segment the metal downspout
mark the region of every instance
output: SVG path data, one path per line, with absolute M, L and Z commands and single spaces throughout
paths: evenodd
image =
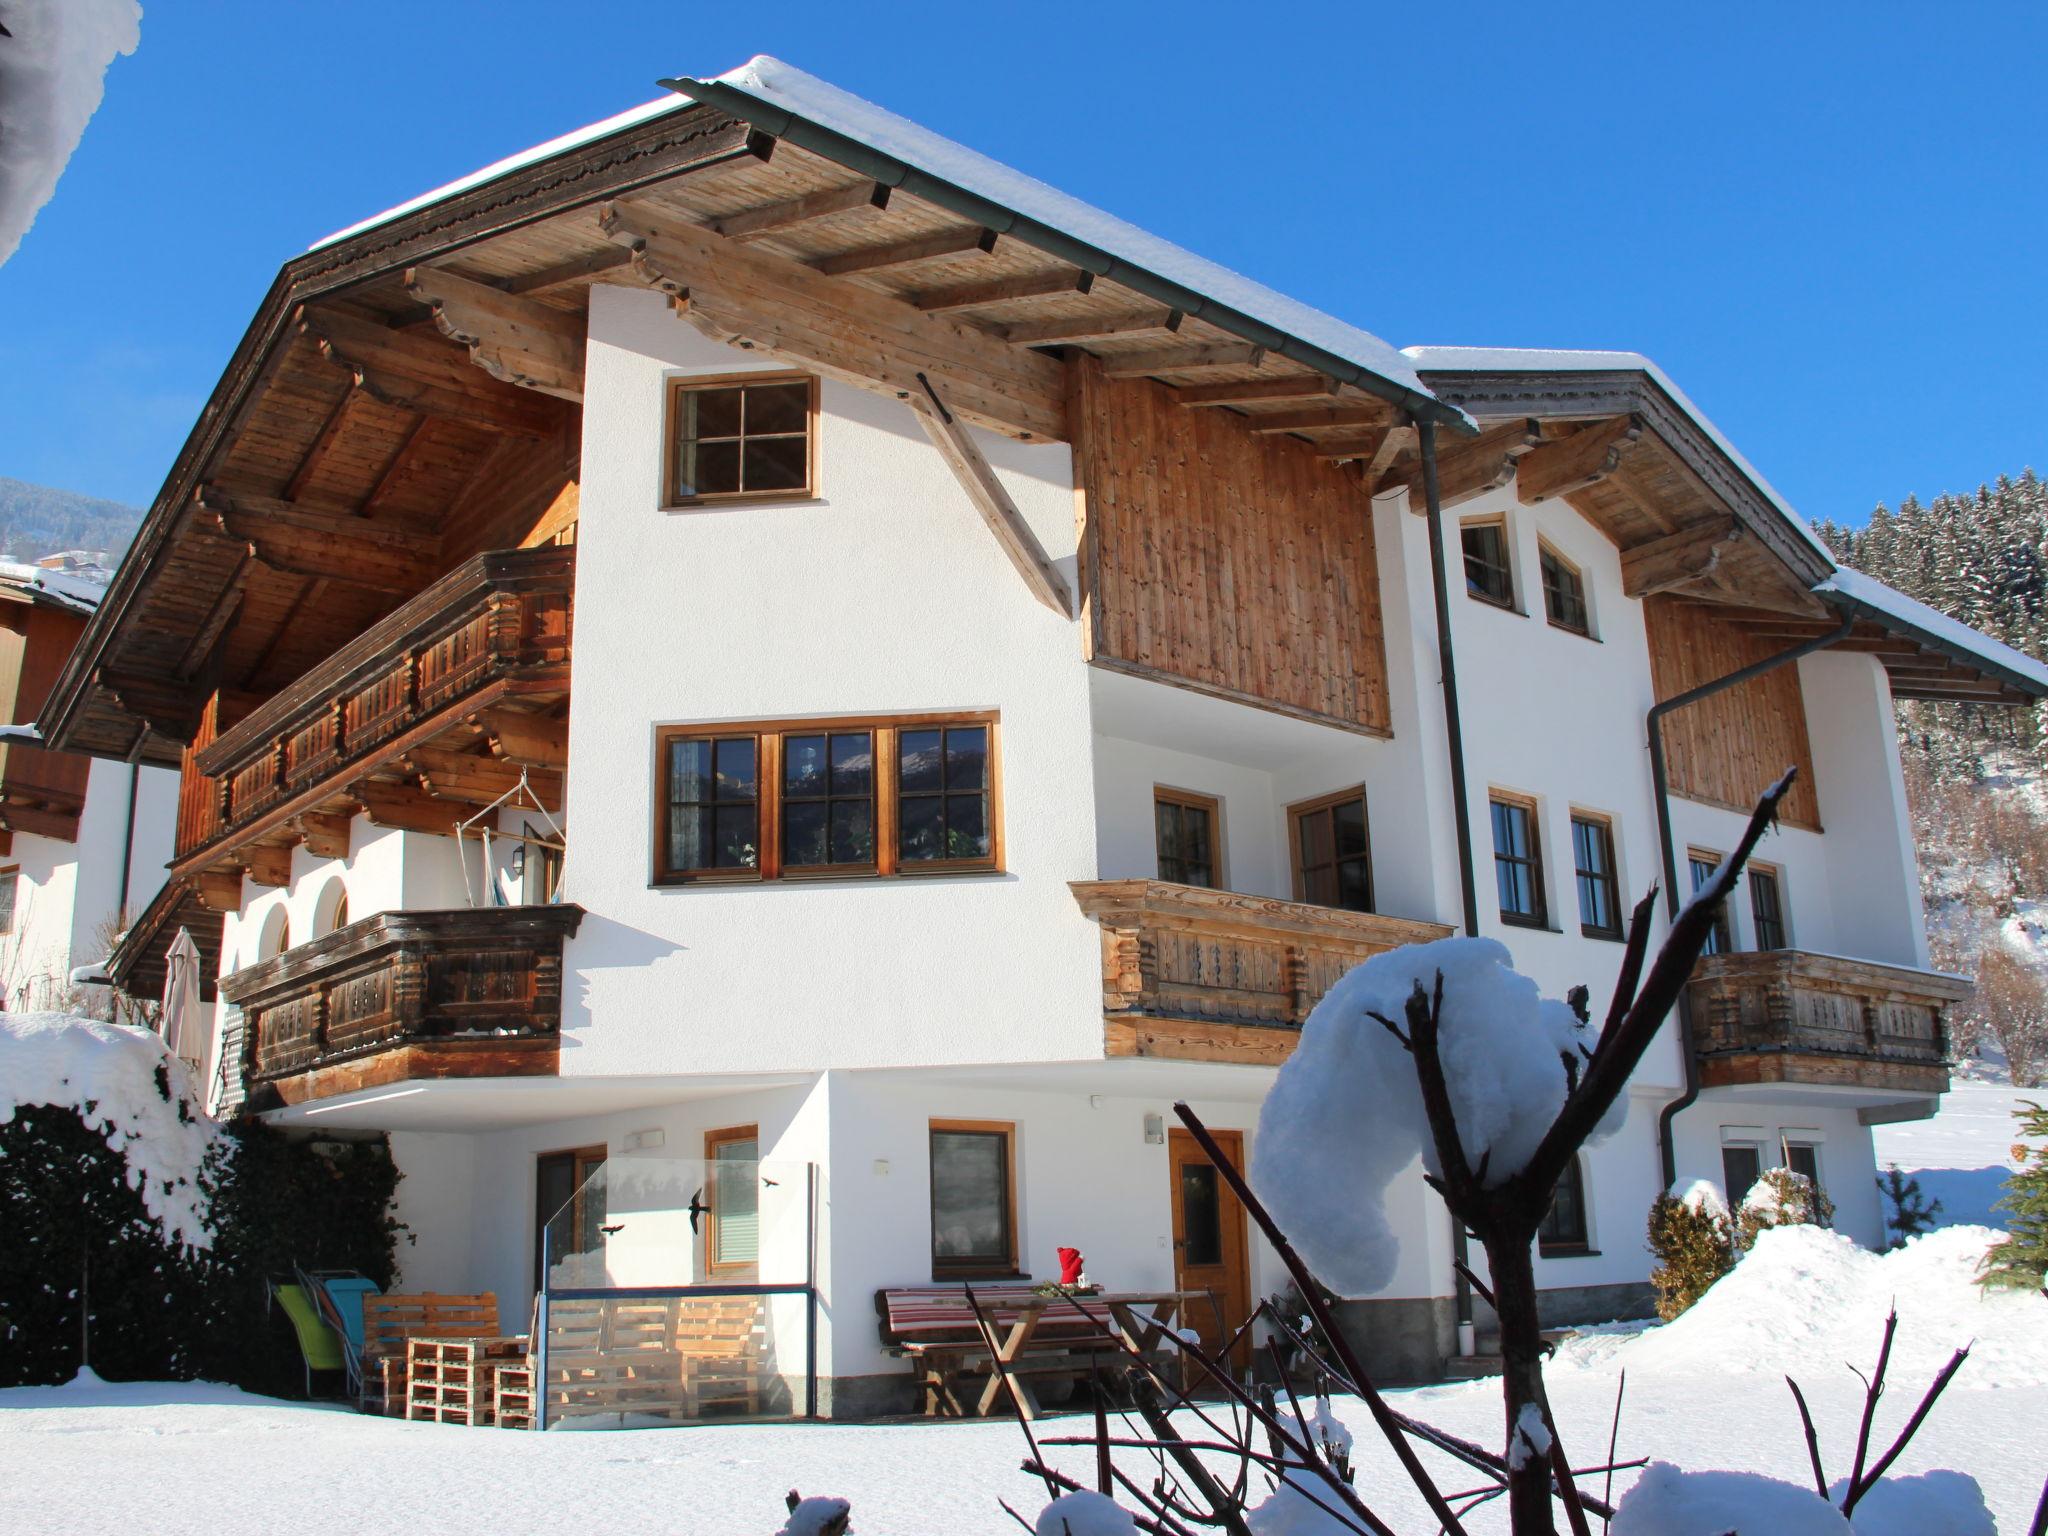
M 1837 629 L 1653 705 L 1647 715 L 1647 731 L 1668 918 L 1676 918 L 1679 907 L 1675 843 L 1670 814 L 1667 768 L 1661 725 L 1664 717 L 1701 700 L 1832 646 L 1849 635 L 1856 621 L 1852 614 Z M 1679 1096 L 1667 1102 L 1659 1114 L 1658 1135 L 1664 1190 L 1676 1183 L 1674 1124 L 1676 1117 L 1696 1101 L 1701 1087 L 1688 1014 L 1682 1003 L 1677 1011 L 1684 1087 Z
M 1478 932 L 1476 892 L 1465 762 L 1450 615 L 1446 556 L 1444 546 L 1434 422 L 1424 419 L 1417 421 L 1418 444 L 1422 468 L 1437 637 L 1453 801 L 1464 933 L 1475 938 Z M 1472 1289 L 1466 1276 L 1469 1269 L 1469 1248 L 1465 1224 L 1454 1215 L 1451 1220 L 1455 1266 L 1455 1312 L 1459 1355 L 1470 1356 L 1476 1347 Z

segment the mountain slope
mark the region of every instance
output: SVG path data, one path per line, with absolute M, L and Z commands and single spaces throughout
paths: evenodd
M 29 560 L 67 549 L 105 550 L 109 566 L 117 564 L 143 517 L 141 509 L 60 489 L 36 485 L 0 476 L 0 557 Z

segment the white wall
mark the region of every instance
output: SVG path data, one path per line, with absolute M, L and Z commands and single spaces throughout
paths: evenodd
M 1076 626 L 1033 599 L 902 402 L 827 381 L 823 386 L 818 499 L 674 513 L 659 509 L 665 378 L 772 367 L 770 360 L 712 344 L 672 315 L 659 295 L 600 285 L 592 295 L 577 569 L 576 674 L 571 706 L 566 893 L 590 913 L 566 954 L 563 1074 L 740 1070 L 1100 1055 L 1099 936 L 1066 887 L 1096 871 L 1087 682 Z M 1007 872 L 991 875 L 655 888 L 651 883 L 655 728 L 660 724 L 956 709 L 999 709 Z M 1046 550 L 1071 574 L 1075 538 L 1069 451 L 977 437 Z

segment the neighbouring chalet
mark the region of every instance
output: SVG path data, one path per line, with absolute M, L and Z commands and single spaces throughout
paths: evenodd
M 32 564 L 0 560 L 0 721 L 13 728 L 0 732 L 0 1008 L 16 1011 L 90 1009 L 105 1002 L 105 992 L 75 986 L 72 973 L 103 961 L 115 935 L 163 883 L 163 863 L 171 850 L 177 781 L 175 773 L 130 760 L 98 761 L 80 752 L 50 750 L 32 729 L 54 682 L 102 597 L 106 572 L 96 567 L 77 568 L 63 555 Z
M 1386 947 L 1464 929 L 1502 938 L 1549 992 L 1612 985 L 1627 907 L 1655 881 L 1680 896 L 1730 848 L 1747 804 L 1789 764 L 1800 782 L 1612 1138 L 1559 1190 L 1537 1271 L 1558 1320 L 1636 1311 L 1646 1299 L 1645 1212 L 1673 1178 L 1747 1185 L 1779 1163 L 1817 1176 L 1857 1240 L 1882 1240 L 1869 1126 L 1931 1113 L 1948 1084 L 1943 1016 L 1970 984 L 1930 970 L 1891 714 L 1894 698 L 2024 703 L 2048 694 L 2044 669 L 1846 570 L 1672 383 L 1637 355 L 1395 348 L 766 58 L 502 163 L 336 235 L 284 264 L 39 719 L 56 747 L 182 774 L 169 884 L 114 958 L 118 975 L 147 978 L 181 925 L 218 950 L 220 1097 L 286 1127 L 388 1134 L 401 1167 L 407 1289 L 495 1293 L 513 1332 L 538 1287 L 758 1284 L 771 1368 L 843 1415 L 906 1402 L 909 1374 L 877 1334 L 876 1292 L 955 1278 L 1052 1274 L 1062 1244 L 1111 1287 L 1213 1292 L 1186 1315 L 1213 1340 L 1283 1277 L 1168 1108 L 1184 1097 L 1240 1148 L 1309 1008 L 1343 970 Z M 1396 1282 L 1348 1312 L 1389 1376 L 1432 1376 L 1459 1347 L 1450 1223 L 1413 1170 L 1394 1197 L 1411 1235 Z

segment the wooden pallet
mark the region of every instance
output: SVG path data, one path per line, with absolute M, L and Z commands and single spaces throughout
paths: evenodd
M 408 1340 L 408 1380 L 405 1415 L 408 1419 L 479 1426 L 492 1423 L 495 1415 L 495 1377 L 499 1366 L 508 1362 L 525 1360 L 525 1340 L 491 1337 L 461 1338 L 415 1338 Z
M 404 1354 L 407 1340 L 416 1337 L 445 1338 L 497 1337 L 503 1333 L 495 1293 L 459 1295 L 431 1293 L 373 1295 L 364 1299 L 364 1355 L 376 1355 L 388 1352 Z
M 363 1362 L 361 1412 L 404 1418 L 407 1409 L 408 1361 L 403 1351 L 364 1357 Z
M 754 1296 L 596 1299 L 550 1303 L 545 1389 L 549 1419 L 615 1413 L 675 1419 L 699 1418 L 709 1411 L 759 1412 L 766 1369 L 761 1345 L 762 1305 Z
M 535 1429 L 533 1371 L 530 1362 L 504 1363 L 495 1370 L 494 1415 L 497 1428 L 527 1430 Z

